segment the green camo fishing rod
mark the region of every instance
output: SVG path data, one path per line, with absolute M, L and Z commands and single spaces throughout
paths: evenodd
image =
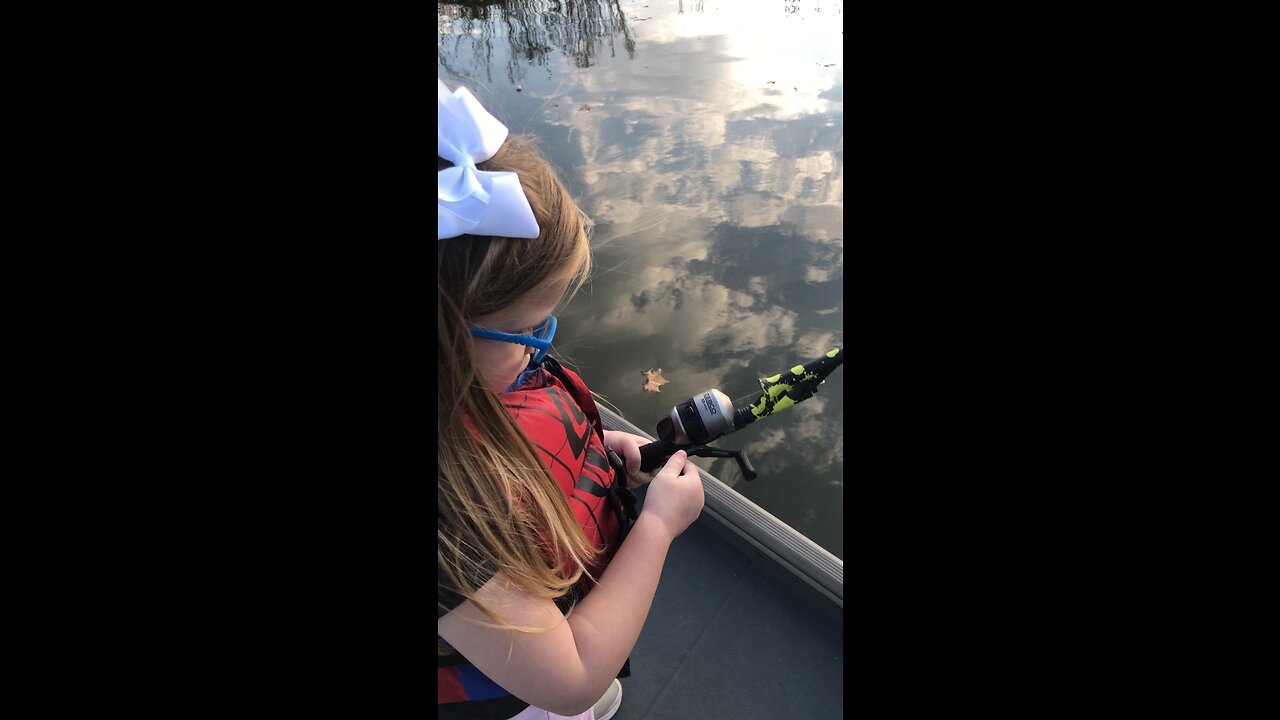
M 753 480 L 757 474 L 743 452 L 706 447 L 707 443 L 788 408 L 812 396 L 830 373 L 843 362 L 843 349 L 838 347 L 809 362 L 792 367 L 786 372 L 760 379 L 760 393 L 749 405 L 736 409 L 726 395 L 717 389 L 708 390 L 678 404 L 657 425 L 658 440 L 641 447 L 641 471 L 648 472 L 663 465 L 674 451 L 685 450 L 686 454 L 707 457 L 731 457 L 737 461 L 746 480 Z

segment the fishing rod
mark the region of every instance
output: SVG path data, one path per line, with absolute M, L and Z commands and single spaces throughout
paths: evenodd
M 786 372 L 759 379 L 760 393 L 749 405 L 736 409 L 726 394 L 717 389 L 710 389 L 674 406 L 668 416 L 657 423 L 658 440 L 640 447 L 641 457 L 640 471 L 647 472 L 662 466 L 675 451 L 684 450 L 687 455 L 718 458 L 732 458 L 736 460 L 746 481 L 753 480 L 757 475 L 743 451 L 727 450 L 708 447 L 708 443 L 766 417 L 786 409 L 812 396 L 830 373 L 843 362 L 843 349 L 838 347 L 809 362 L 791 368 Z

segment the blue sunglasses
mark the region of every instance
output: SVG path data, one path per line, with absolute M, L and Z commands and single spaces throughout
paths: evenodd
M 501 342 L 505 342 L 537 348 L 538 352 L 534 355 L 532 363 L 540 363 L 546 355 L 551 345 L 557 325 L 557 318 L 553 315 L 549 315 L 546 321 L 532 330 L 532 335 L 524 335 L 499 332 L 472 326 L 470 332 L 472 336 Z

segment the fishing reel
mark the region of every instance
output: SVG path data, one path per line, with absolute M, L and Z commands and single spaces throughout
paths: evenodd
M 746 480 L 751 481 L 758 475 L 743 452 L 709 447 L 707 443 L 796 404 L 812 396 L 830 373 L 843 362 L 843 349 L 838 347 L 802 365 L 797 365 L 784 372 L 759 380 L 760 394 L 751 404 L 737 409 L 724 393 L 716 389 L 710 389 L 676 405 L 657 425 L 657 441 L 641 446 L 641 471 L 648 472 L 662 466 L 675 451 L 684 450 L 687 455 L 718 458 L 734 458 Z
M 667 458 L 677 450 L 684 450 L 687 455 L 715 458 L 733 458 L 738 464 L 745 480 L 753 480 L 757 474 L 743 451 L 730 450 L 708 447 L 708 443 L 737 429 L 734 425 L 735 410 L 729 398 L 718 389 L 710 389 L 674 406 L 668 416 L 657 423 L 657 441 L 641 447 L 641 471 L 649 472 L 665 463 Z

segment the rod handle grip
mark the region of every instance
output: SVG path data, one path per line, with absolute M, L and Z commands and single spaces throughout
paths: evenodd
M 641 461 L 640 470 L 647 473 L 663 466 L 669 458 L 677 450 L 682 448 L 676 444 L 666 440 L 659 440 L 648 444 L 640 446 Z

